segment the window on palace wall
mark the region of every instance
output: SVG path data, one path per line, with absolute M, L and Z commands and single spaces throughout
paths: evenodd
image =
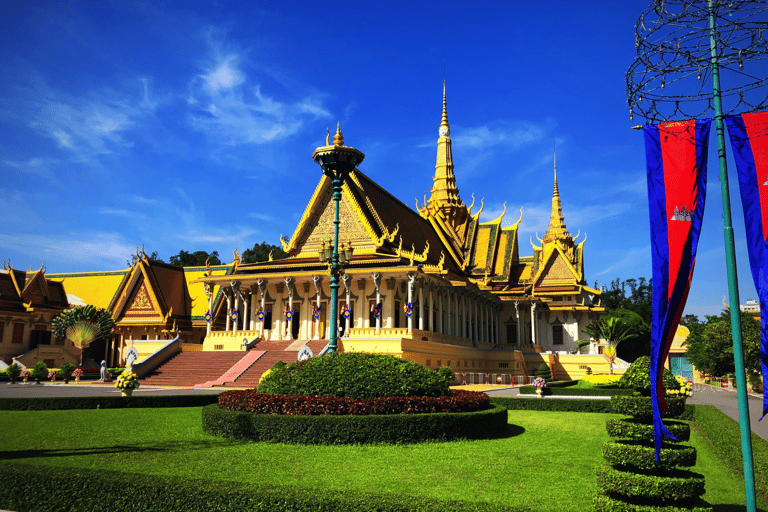
M 376 303 L 375 300 L 369 300 L 369 327 L 373 328 L 374 327 L 376 326 L 376 317 L 374 316 L 373 309 Z
M 0 321 L 0 342 L 1 344 L 4 340 L 4 334 L 5 322 Z
M 395 301 L 395 311 L 393 317 L 394 315 L 394 328 L 399 328 L 401 325 L 400 317 L 401 315 L 401 305 L 400 301 Z
M 265 308 L 266 314 L 265 313 L 264 323 L 265 329 L 271 329 L 272 323 L 272 312 L 273 304 L 265 304 Z
M 24 328 L 24 322 L 15 322 L 13 331 L 12 342 L 14 344 L 23 344 Z
M 143 334 L 142 336 L 141 334 L 141 340 L 146 340 L 148 339 L 148 335 L 147 334 Z
M 552 335 L 553 345 L 563 345 L 563 325 L 552 325 Z
M 47 368 L 53 368 L 55 365 L 55 359 L 44 359 L 43 362 Z

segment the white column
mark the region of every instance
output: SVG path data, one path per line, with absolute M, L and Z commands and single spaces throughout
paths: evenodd
M 313 282 L 316 289 L 316 302 L 315 306 L 319 309 L 321 305 L 322 276 L 313 276 Z M 315 319 L 313 315 L 311 320 L 314 324 L 314 332 L 313 339 L 320 339 L 322 336 L 320 332 L 320 315 Z M 308 313 L 311 314 L 311 308 Z
M 428 319 L 427 317 L 428 323 L 428 330 L 431 332 L 435 332 L 434 319 L 435 321 L 434 308 L 434 299 L 433 286 L 430 285 L 428 292 L 428 302 L 429 306 Z
M 205 287 L 208 297 L 208 311 L 211 316 L 211 321 L 207 323 L 206 334 L 210 334 L 212 329 L 213 319 L 214 321 L 212 307 L 213 309 L 213 295 L 214 297 L 213 289 L 213 285 L 206 284 Z
M 285 281 L 288 293 L 288 307 L 290 311 L 294 310 L 293 306 L 294 286 L 294 278 L 290 276 L 285 277 Z M 286 335 L 285 339 L 292 340 L 293 314 L 291 317 L 286 323 Z
M 425 330 L 424 313 L 425 308 L 424 305 L 424 295 L 423 291 L 425 283 L 421 282 L 419 288 L 419 330 Z
M 376 300 L 375 304 L 378 305 L 381 301 L 380 290 L 381 278 L 381 274 L 377 273 L 374 273 L 373 276 L 376 292 Z M 376 328 L 375 330 L 376 334 L 380 333 L 381 327 L 381 317 L 383 313 L 383 306 L 382 311 L 378 318 L 376 318 Z
M 226 310 L 226 324 L 225 331 L 229 332 L 231 325 L 231 299 L 229 294 L 226 294 L 227 307 Z
M 520 304 L 517 300 L 512 304 L 514 304 L 516 316 L 516 334 L 518 343 L 522 343 L 522 336 L 520 312 Z
M 443 294 L 441 289 L 436 289 L 437 301 L 437 330 L 440 334 L 444 334 L 443 311 Z
M 245 330 L 254 331 L 254 307 L 253 292 L 249 287 L 248 293 L 246 297 L 246 314 L 247 322 L 244 326 Z
M 537 307 L 537 304 L 532 302 L 531 305 L 531 341 L 532 345 L 536 346 L 536 324 L 535 311 Z
M 407 291 L 407 302 L 412 305 L 413 302 L 413 289 L 415 278 L 415 274 L 410 273 L 406 275 L 408 280 Z M 412 333 L 413 329 L 413 316 L 411 311 L 411 316 L 406 317 L 408 333 Z
M 260 298 L 260 307 L 263 312 L 264 310 L 264 318 L 260 322 L 260 334 L 263 338 L 264 335 L 266 316 L 265 304 L 266 280 L 262 279 L 258 279 L 257 284 L 259 288 L 261 300 Z M 275 312 L 272 313 L 275 314 Z
M 344 333 L 345 337 L 349 335 L 350 326 L 353 313 L 350 309 L 350 296 L 351 292 L 350 287 L 352 280 L 351 275 L 345 274 L 341 277 L 345 287 L 345 302 L 347 309 L 349 312 L 349 318 L 345 318 L 345 329 Z

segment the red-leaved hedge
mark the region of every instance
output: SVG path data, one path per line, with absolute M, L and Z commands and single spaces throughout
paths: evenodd
M 346 397 L 259 394 L 254 390 L 235 390 L 220 393 L 218 401 L 219 407 L 226 410 L 262 414 L 301 415 L 370 415 L 454 412 L 469 412 L 491 409 L 490 397 L 486 393 L 460 390 L 453 390 L 449 396 L 437 397 L 412 396 L 408 397 L 387 397 L 367 399 L 357 399 Z

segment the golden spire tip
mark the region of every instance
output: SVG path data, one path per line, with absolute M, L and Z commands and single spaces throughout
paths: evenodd
M 336 133 L 333 138 L 335 147 L 336 146 L 344 146 L 344 141 L 342 133 L 340 129 L 340 123 L 337 123 L 337 129 Z

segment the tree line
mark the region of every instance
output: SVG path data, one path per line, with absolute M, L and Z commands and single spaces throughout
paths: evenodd
M 190 252 L 181 249 L 178 254 L 170 256 L 167 263 L 180 267 L 199 266 L 205 266 L 208 261 L 212 265 L 217 265 L 224 264 L 219 255 L 218 251 L 207 252 L 202 250 Z M 240 261 L 244 264 L 268 261 L 271 253 L 274 260 L 284 259 L 289 255 L 280 247 L 268 244 L 264 241 L 244 251 L 240 257 Z M 163 262 L 166 262 L 158 256 L 157 250 L 148 255 L 150 259 Z M 136 263 L 138 257 L 134 253 L 126 262 L 129 267 Z

